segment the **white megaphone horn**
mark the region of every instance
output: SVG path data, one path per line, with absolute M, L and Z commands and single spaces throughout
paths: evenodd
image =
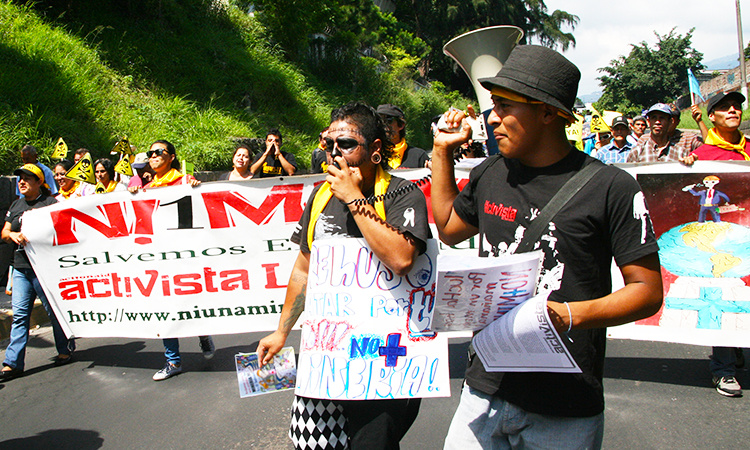
M 443 52 L 455 60 L 470 78 L 476 94 L 481 111 L 484 112 L 492 108 L 491 94 L 479 84 L 479 78 L 495 76 L 507 59 L 511 51 L 523 36 L 523 32 L 520 28 L 513 26 L 493 26 L 468 32 L 452 39 L 444 45 Z

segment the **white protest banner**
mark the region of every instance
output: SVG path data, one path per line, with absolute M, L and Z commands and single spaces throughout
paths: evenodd
M 28 212 L 23 218 L 22 230 L 29 241 L 26 250 L 49 300 L 66 334 L 71 337 L 123 337 L 156 338 L 235 333 L 276 329 L 290 271 L 299 248 L 289 240 L 315 184 L 323 182 L 324 174 L 232 182 L 204 183 L 197 187 L 177 186 L 146 190 L 137 194 L 118 192 L 83 197 Z M 452 248 L 441 245 L 441 251 L 477 253 L 473 238 Z M 422 179 L 430 173 L 425 169 L 393 171 L 395 175 L 412 180 Z M 468 180 L 468 168 L 456 172 L 461 188 Z M 420 188 L 429 196 L 429 182 Z
M 650 214 L 658 244 L 665 298 L 661 310 L 652 317 L 629 324 L 607 329 L 610 337 L 712 346 L 750 347 L 750 188 L 750 164 L 739 161 L 698 161 L 691 168 L 677 163 L 621 166 L 637 179 L 643 190 L 649 211 L 635 210 L 636 214 Z M 622 279 L 616 267 L 613 271 L 613 289 L 622 286 Z M 706 202 L 709 188 L 713 189 L 713 201 Z
M 439 255 L 438 260 L 438 271 L 432 331 L 472 331 L 482 329 L 521 303 L 532 297 L 535 293 L 542 255 L 541 250 L 496 258 L 479 258 L 475 255 Z
M 67 335 L 73 337 L 178 337 L 276 329 L 290 269 L 299 248 L 288 241 L 317 178 L 305 180 L 288 179 L 284 185 L 276 180 L 257 180 L 251 183 L 205 183 L 195 188 L 185 185 L 148 190 L 135 194 L 120 192 L 89 196 L 56 204 L 24 214 L 22 230 L 30 242 L 26 249 L 42 285 Z
M 450 396 L 447 337 L 429 331 L 433 301 L 437 246 L 434 240 L 429 241 L 427 251 L 417 259 L 413 269 L 407 276 L 399 277 L 381 263 L 361 238 L 314 240 L 311 256 L 297 375 L 295 394 L 312 398 L 359 400 L 372 399 L 441 397 Z

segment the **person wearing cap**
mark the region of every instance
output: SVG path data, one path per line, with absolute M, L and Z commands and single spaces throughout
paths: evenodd
M 429 157 L 423 149 L 408 145 L 405 138 L 406 134 L 406 124 L 404 112 L 400 107 L 392 104 L 380 104 L 377 109 L 378 114 L 384 119 L 387 124 L 390 131 L 390 139 L 394 146 L 394 155 L 389 162 L 390 169 L 405 168 L 425 168 Z
M 149 164 L 149 159 L 146 152 L 142 152 L 135 155 L 134 161 L 131 166 L 135 173 L 130 179 L 128 183 L 128 189 L 135 187 L 137 188 L 150 183 L 153 177 L 154 173 Z
M 599 149 L 596 154 L 595 157 L 606 164 L 610 164 L 623 163 L 627 162 L 627 157 L 632 148 L 631 143 L 627 140 L 630 135 L 630 128 L 627 121 L 622 115 L 614 119 L 611 126 L 611 130 L 613 138 L 611 143 Z
M 701 134 L 690 131 L 683 131 L 678 128 L 681 118 L 681 112 L 675 103 L 668 103 L 672 117 L 672 121 L 669 130 L 669 140 L 684 148 L 689 148 L 690 153 L 698 147 L 703 144 L 703 138 Z M 707 133 L 707 128 L 701 119 L 702 116 L 700 110 L 697 106 L 691 107 L 691 115 L 703 133 L 704 129 Z
M 479 79 L 482 86 L 492 92 L 493 109 L 488 117 L 501 154 L 491 156 L 472 170 L 467 185 L 459 192 L 455 179 L 452 158 L 453 149 L 471 136 L 463 111 L 454 110 L 447 112 L 448 129 L 461 129 L 456 132 L 439 131 L 434 138 L 431 198 L 433 214 L 442 242 L 452 246 L 479 233 L 479 257 L 502 256 L 515 252 L 518 246 L 512 246 L 517 235 L 526 236 L 534 219 L 562 186 L 585 166 L 592 165 L 599 170 L 529 243 L 544 253 L 537 294 L 548 295 L 547 310 L 553 325 L 566 338 L 562 340 L 583 372 L 576 374 L 541 372 L 487 372 L 475 353 L 470 354 L 462 396 L 446 438 L 446 449 L 531 447 L 536 448 L 600 448 L 603 434 L 604 400 L 602 381 L 607 326 L 614 326 L 651 316 L 660 309 L 663 297 L 658 250 L 643 195 L 637 182 L 629 174 L 614 166 L 609 166 L 575 149 L 566 140 L 565 126 L 575 119 L 572 113 L 580 77 L 579 69 L 556 51 L 537 45 L 517 45 L 496 77 Z M 624 278 L 624 287 L 612 293 L 610 267 L 613 256 Z
M 326 152 L 326 147 L 325 138 L 327 134 L 328 127 L 325 127 L 319 134 L 319 145 L 312 151 L 311 158 L 310 173 L 326 173 L 329 162 L 330 152 Z
M 706 143 L 696 149 L 686 160 L 687 165 L 697 160 L 727 160 L 750 161 L 750 143 L 739 130 L 742 118 L 742 107 L 746 97 L 738 91 L 716 94 L 708 100 L 707 106 L 708 118 L 714 126 L 707 132 Z M 713 347 L 709 365 L 712 376 L 712 382 L 719 394 L 729 397 L 742 397 L 742 388 L 736 377 L 738 358 L 743 361 L 742 349 L 729 347 Z M 705 214 L 703 205 L 700 212 Z M 693 186 L 685 186 L 692 191 Z
M 250 169 L 254 177 L 262 178 L 266 177 L 291 176 L 295 174 L 298 168 L 295 156 L 292 154 L 281 150 L 282 140 L 282 136 L 280 130 L 276 129 L 272 129 L 267 132 L 266 139 L 266 149 L 263 153 L 259 153 L 253 162 Z
M 38 151 L 36 147 L 26 144 L 21 150 L 21 157 L 23 164 L 34 164 L 41 170 L 44 175 L 44 180 L 53 196 L 57 194 L 58 190 L 52 170 L 45 165 L 38 162 Z M 16 195 L 20 198 L 22 195 L 19 190 L 18 186 L 16 186 Z
M 628 156 L 628 162 L 655 162 L 682 161 L 696 148 L 702 144 L 700 136 L 696 133 L 682 131 L 676 128 L 679 121 L 679 110 L 664 103 L 656 103 L 650 107 L 646 115 L 651 132 L 641 137 Z
M 30 321 L 34 300 L 38 295 L 51 321 L 57 354 L 54 358 L 55 365 L 62 365 L 71 362 L 75 344 L 74 340 L 66 337 L 33 269 L 24 248 L 27 241 L 21 230 L 22 218 L 24 212 L 54 204 L 58 201 L 52 196 L 41 169 L 33 163 L 28 163 L 13 172 L 18 178 L 18 187 L 22 196 L 13 202 L 7 213 L 1 236 L 4 241 L 17 246 L 14 255 L 14 262 L 12 300 L 13 319 L 10 334 L 10 340 L 0 373 L 0 381 L 7 381 L 22 374 L 25 368 L 25 354 L 29 336 Z

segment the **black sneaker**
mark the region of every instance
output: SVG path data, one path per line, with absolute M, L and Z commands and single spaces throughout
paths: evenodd
M 725 376 L 721 377 L 713 377 L 713 382 L 716 389 L 719 394 L 730 397 L 738 397 L 742 396 L 742 390 L 740 384 L 736 380 L 734 376 Z
M 215 348 L 213 341 L 211 336 L 199 336 L 199 345 L 205 359 L 210 359 L 214 356 Z

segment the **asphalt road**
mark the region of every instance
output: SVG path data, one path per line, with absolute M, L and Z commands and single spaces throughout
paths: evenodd
M 55 368 L 49 360 L 55 353 L 50 327 L 32 331 L 24 376 L 0 385 L 0 449 L 130 449 L 134 448 L 195 449 L 288 449 L 292 447 L 286 437 L 291 391 L 240 399 L 233 361 L 234 353 L 253 350 L 264 333 L 214 336 L 218 351 L 212 360 L 205 361 L 199 351 L 197 338 L 181 339 L 184 373 L 166 381 L 154 382 L 150 378 L 163 364 L 163 349 L 160 340 L 118 339 L 79 339 L 75 363 Z M 744 448 L 750 440 L 750 430 L 747 426 L 748 398 L 722 398 L 710 385 L 707 360 L 711 348 L 659 343 L 614 340 L 608 342 L 608 356 L 605 374 L 606 416 L 604 448 L 665 449 Z M 440 449 L 459 396 L 467 339 L 451 340 L 451 398 L 425 399 L 418 419 L 402 442 L 403 449 Z M 750 377 L 743 369 L 737 377 L 750 387 Z M 299 342 L 296 333 L 289 342 Z

